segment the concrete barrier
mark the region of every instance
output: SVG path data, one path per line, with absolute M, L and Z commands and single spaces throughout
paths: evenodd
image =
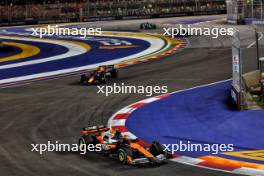
M 247 92 L 255 93 L 259 91 L 260 91 L 260 88 L 261 90 L 259 79 L 260 81 L 261 75 L 260 70 L 255 70 L 250 72 L 249 72 L 245 74 L 244 73 L 242 77 L 243 81 L 243 82 Z

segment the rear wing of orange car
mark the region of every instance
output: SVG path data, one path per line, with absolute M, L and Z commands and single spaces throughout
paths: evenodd
M 105 125 L 101 125 L 99 126 L 95 126 L 83 128 L 81 132 L 82 134 L 86 135 L 90 133 L 99 133 L 100 135 L 100 133 L 108 130 L 110 129 L 104 126 Z

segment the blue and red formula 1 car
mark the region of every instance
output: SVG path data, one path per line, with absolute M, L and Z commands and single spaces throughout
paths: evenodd
M 97 70 L 91 71 L 90 73 L 81 75 L 80 83 L 84 85 L 90 85 L 101 84 L 109 82 L 111 79 L 119 77 L 118 76 L 118 72 L 114 65 L 109 65 L 111 66 L 99 66 Z

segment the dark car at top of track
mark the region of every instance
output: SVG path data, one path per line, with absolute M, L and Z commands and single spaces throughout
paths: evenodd
M 140 29 L 146 30 L 155 29 L 157 28 L 156 24 L 147 22 L 143 23 L 140 24 Z
M 87 74 L 82 74 L 81 76 L 80 83 L 84 85 L 105 84 L 104 83 L 110 82 L 111 79 L 119 77 L 118 76 L 118 70 L 113 66 L 115 65 L 110 65 L 106 66 L 99 66 L 96 70 L 92 71 Z

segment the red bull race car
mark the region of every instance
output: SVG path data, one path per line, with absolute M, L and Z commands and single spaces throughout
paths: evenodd
M 80 83 L 84 85 L 88 85 L 101 84 L 109 82 L 112 78 L 117 78 L 118 76 L 118 72 L 114 65 L 109 65 L 111 66 L 99 66 L 96 70 L 89 72 L 91 73 L 81 75 Z
M 100 145 L 101 149 L 99 153 L 103 153 L 112 158 L 118 159 L 121 163 L 131 165 L 142 165 L 146 164 L 155 165 L 163 163 L 169 158 L 173 157 L 171 154 L 164 150 L 164 146 L 157 141 L 153 141 L 151 145 L 147 147 L 141 145 L 138 140 L 130 139 L 127 135 L 123 136 L 118 129 L 116 130 L 112 130 L 103 126 L 93 126 L 91 127 L 83 128 L 82 132 L 82 136 L 79 140 L 79 146 L 82 147 L 86 146 L 90 144 L 96 145 Z

